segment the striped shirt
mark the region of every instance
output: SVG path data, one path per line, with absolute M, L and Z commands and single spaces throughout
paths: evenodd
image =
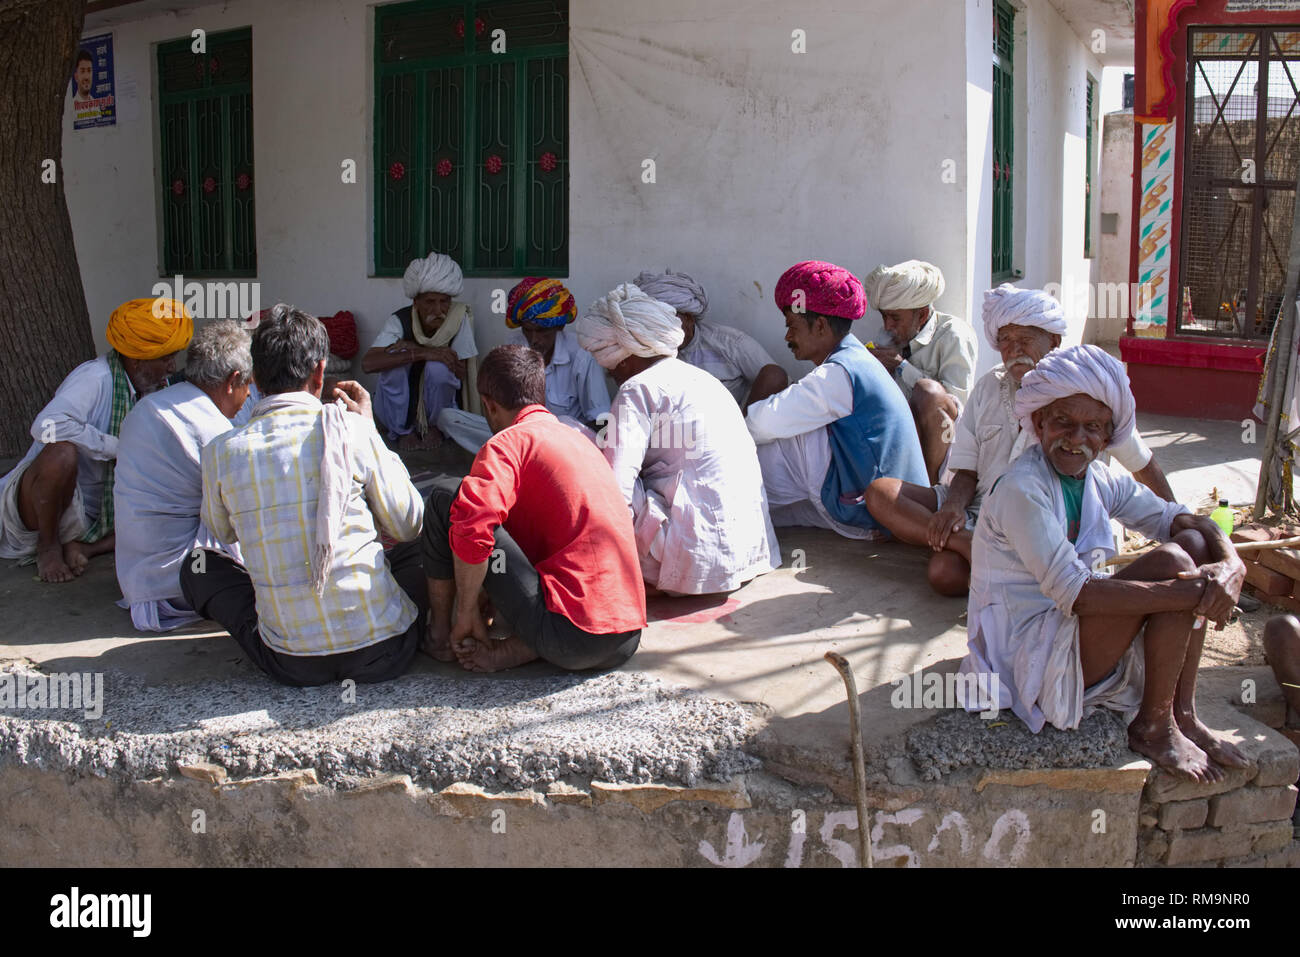
M 311 585 L 311 556 L 315 541 L 316 515 L 323 442 L 320 405 L 283 409 L 253 418 L 246 426 L 217 437 L 202 452 L 203 493 L 202 518 L 215 536 L 226 544 L 240 543 L 243 559 L 254 586 L 262 641 L 280 653 L 305 656 L 335 654 L 355 650 L 403 633 L 417 617 L 417 608 L 399 586 L 387 566 L 376 529 L 402 542 L 417 538 L 422 528 L 423 502 L 399 457 L 384 446 L 371 421 L 356 415 L 344 416 L 351 428 L 352 488 L 324 592 L 318 596 Z

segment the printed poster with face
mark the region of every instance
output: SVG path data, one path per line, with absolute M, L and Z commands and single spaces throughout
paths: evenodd
M 82 38 L 71 81 L 71 93 L 75 130 L 114 125 L 116 121 L 112 43 L 112 33 Z

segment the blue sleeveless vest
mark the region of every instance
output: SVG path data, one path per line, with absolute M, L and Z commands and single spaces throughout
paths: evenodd
M 853 388 L 853 407 L 851 413 L 827 426 L 832 459 L 821 493 L 821 501 L 832 517 L 842 523 L 868 529 L 881 529 L 880 525 L 871 515 L 863 502 L 864 491 L 871 482 L 880 477 L 893 477 L 925 487 L 930 485 L 914 420 L 908 402 L 884 366 L 850 333 L 841 342 L 825 361 L 838 365 L 847 372 Z

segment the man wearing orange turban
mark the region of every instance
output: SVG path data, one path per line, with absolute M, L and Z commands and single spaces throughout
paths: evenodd
M 112 313 L 105 334 L 111 347 L 106 355 L 81 364 L 71 372 L 32 424 L 33 444 L 21 462 L 0 480 L 0 558 L 35 561 L 42 581 L 67 582 L 81 574 L 92 556 L 114 550 L 112 481 L 121 421 L 139 396 L 158 389 L 172 373 L 177 355 L 189 345 L 194 321 L 182 303 L 171 299 L 145 298 L 125 302 Z

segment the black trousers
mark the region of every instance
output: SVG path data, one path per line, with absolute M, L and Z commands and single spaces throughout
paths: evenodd
M 511 626 L 513 634 L 541 658 L 562 668 L 572 671 L 615 668 L 630 659 L 639 646 L 640 629 L 628 632 L 597 635 L 584 631 L 563 615 L 547 609 L 538 572 L 505 528 L 497 526 L 494 545 L 503 553 L 490 559 L 484 586 L 496 610 Z M 450 510 L 459 486 L 458 479 L 442 479 L 435 484 L 425 505 L 423 540 L 425 574 L 431 579 L 454 580 L 454 557 L 449 544 Z
M 351 679 L 360 683 L 382 682 L 399 676 L 406 670 L 419 646 L 427 619 L 428 595 L 418 541 L 397 544 L 384 555 L 401 589 L 415 602 L 421 613 L 405 632 L 360 649 L 328 655 L 290 655 L 276 651 L 263 642 L 259 630 L 254 587 L 246 568 L 223 553 L 206 548 L 204 571 L 196 574 L 188 557 L 181 565 L 180 584 L 185 598 L 198 614 L 222 624 L 249 658 L 268 675 L 281 683 L 294 686 L 313 686 Z

